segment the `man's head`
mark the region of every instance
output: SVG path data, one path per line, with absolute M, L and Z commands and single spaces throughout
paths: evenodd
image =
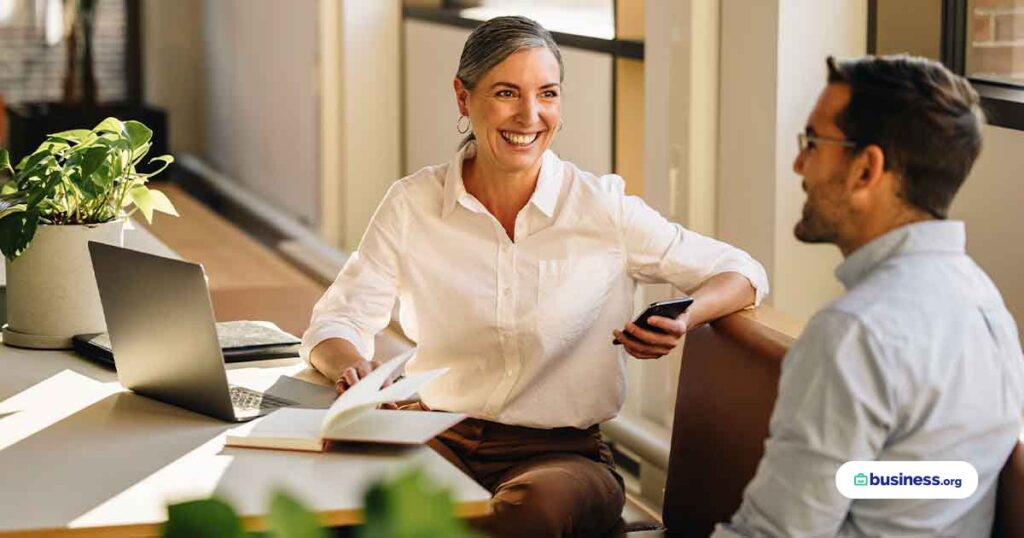
M 967 176 L 981 148 L 981 126 L 983 118 L 977 94 L 964 78 L 954 75 L 937 62 L 904 56 L 889 56 L 840 61 L 828 57 L 828 82 L 809 118 L 799 154 L 793 168 L 802 178 L 807 197 L 802 218 L 793 231 L 800 241 L 836 243 L 846 255 L 877 236 L 903 224 L 931 218 L 945 218 L 954 196 Z

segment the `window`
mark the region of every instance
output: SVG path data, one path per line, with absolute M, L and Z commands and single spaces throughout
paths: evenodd
M 450 0 L 451 7 L 461 8 L 460 14 L 467 18 L 484 21 L 496 16 L 509 15 L 530 16 L 550 31 L 606 39 L 615 39 L 615 33 L 613 0 Z
M 908 53 L 940 60 L 955 72 L 969 78 L 981 96 L 990 124 L 1024 130 L 1024 0 L 869 0 L 868 44 L 870 53 L 879 54 Z
M 1024 1 L 1016 0 L 967 0 L 967 27 L 965 59 L 965 72 L 970 78 L 982 81 L 1012 85 L 1024 86 Z
M 6 102 L 12 104 L 34 101 L 59 101 L 63 95 L 62 85 L 66 66 L 66 47 L 64 41 L 64 3 L 60 0 L 0 0 L 0 89 Z M 129 84 L 126 62 L 129 47 L 127 30 L 128 12 L 125 0 L 98 0 L 94 30 L 94 68 L 100 102 L 124 102 L 129 96 Z

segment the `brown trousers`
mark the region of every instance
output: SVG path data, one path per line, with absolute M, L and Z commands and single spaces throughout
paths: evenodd
M 495 538 L 600 537 L 620 534 L 624 494 L 621 477 L 615 472 L 610 448 L 602 439 L 596 425 L 588 429 L 560 428 L 548 430 L 506 425 L 477 419 L 468 419 L 443 433 L 429 443 L 432 448 L 493 493 L 490 516 L 473 522 L 475 527 Z

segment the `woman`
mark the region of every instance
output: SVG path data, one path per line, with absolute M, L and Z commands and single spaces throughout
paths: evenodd
M 435 439 L 431 446 L 494 493 L 493 514 L 482 524 L 492 536 L 599 536 L 615 528 L 624 502 L 622 486 L 597 426 L 619 413 L 625 394 L 625 363 L 612 341 L 618 339 L 629 354 L 642 359 L 657 358 L 673 350 L 688 327 L 755 304 L 768 291 L 763 267 L 741 251 L 668 222 L 636 197 L 624 196 L 622 179 L 613 175 L 596 178 L 547 150 L 560 127 L 562 66 L 559 49 L 545 29 L 525 17 L 499 17 L 479 26 L 466 41 L 453 87 L 460 114 L 457 129 L 470 133 L 450 163 L 423 169 L 393 184 L 371 221 L 359 247 L 315 309 L 301 350 L 312 366 L 338 383 L 339 394 L 373 369 L 373 337 L 388 324 L 395 299 L 400 298 L 402 327 L 417 344 L 417 355 L 406 366 L 411 373 L 445 366 L 451 370 L 420 392 L 424 407 L 467 413 L 472 417 Z M 636 282 L 669 282 L 693 294 L 695 305 L 678 319 L 651 318 L 664 334 L 645 331 L 629 322 Z

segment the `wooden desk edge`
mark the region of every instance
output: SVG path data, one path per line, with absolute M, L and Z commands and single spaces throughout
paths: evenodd
M 57 535 L 79 538 L 100 537 L 104 538 L 126 536 L 159 536 L 164 522 L 154 523 L 130 524 L 98 527 L 56 528 L 44 528 L 6 532 L 0 531 L 2 538 L 36 538 Z M 318 512 L 317 515 L 323 526 L 346 526 L 364 523 L 364 512 L 361 508 Z M 455 504 L 455 516 L 466 519 L 485 516 L 491 513 L 489 498 L 488 500 L 470 501 Z M 246 516 L 241 519 L 246 530 L 253 531 L 265 530 L 266 526 L 265 516 Z

